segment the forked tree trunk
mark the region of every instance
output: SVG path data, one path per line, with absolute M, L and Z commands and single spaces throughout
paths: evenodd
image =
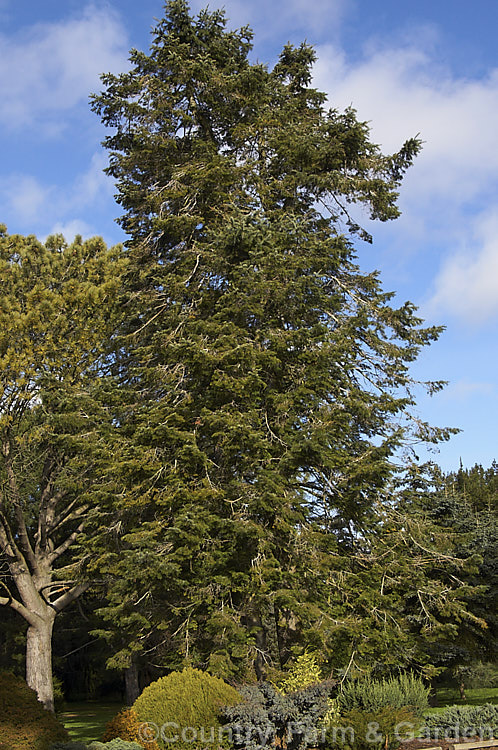
M 29 625 L 27 633 L 26 662 L 26 680 L 29 687 L 36 691 L 38 698 L 47 710 L 54 712 L 53 680 L 52 673 L 52 636 L 55 614 L 49 611 L 44 619 L 40 618 L 40 622 L 37 626 Z

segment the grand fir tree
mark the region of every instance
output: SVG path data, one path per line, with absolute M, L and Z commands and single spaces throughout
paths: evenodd
M 326 108 L 326 96 L 312 87 L 313 48 L 285 46 L 274 69 L 250 61 L 251 30 L 227 31 L 224 13 L 204 11 L 192 18 L 184 0 L 173 0 L 155 29 L 149 55 L 134 49 L 129 73 L 103 76 L 104 91 L 93 98 L 93 106 L 111 132 L 105 141 L 123 215 L 120 223 L 129 235 L 128 313 L 120 350 L 119 389 L 121 447 L 116 451 L 115 470 L 122 480 L 121 515 L 114 539 L 94 542 L 99 568 L 117 580 L 104 616 L 121 627 L 122 662 L 156 648 L 155 661 L 169 666 L 186 658 L 228 677 L 253 664 L 261 676 L 269 665 L 280 667 L 296 644 L 306 642 L 334 653 L 339 666 L 350 660 L 349 629 L 342 628 L 345 597 L 342 581 L 356 544 L 371 521 L 393 469 L 393 454 L 415 429 L 434 440 L 438 435 L 408 417 L 413 400 L 409 365 L 439 331 L 422 327 L 411 302 L 393 308 L 375 273 L 363 273 L 356 264 L 353 241 L 371 239 L 357 222 L 359 214 L 383 221 L 397 218 L 397 188 L 421 145 L 417 139 L 408 140 L 395 155 L 383 155 L 352 108 L 342 112 Z

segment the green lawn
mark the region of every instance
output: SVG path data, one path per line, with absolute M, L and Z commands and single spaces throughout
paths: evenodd
M 73 703 L 67 704 L 64 712 L 58 716 L 70 734 L 71 740 L 76 741 L 89 742 L 101 739 L 106 723 L 118 713 L 124 707 L 119 703 L 108 703 L 96 701 L 89 702 Z
M 74 741 L 90 742 L 101 739 L 106 723 L 122 709 L 123 705 L 119 703 L 108 703 L 96 701 L 90 702 L 68 703 L 64 712 L 60 714 L 60 718 Z M 467 701 L 461 701 L 457 687 L 438 688 L 437 694 L 439 706 L 429 709 L 427 713 L 440 713 L 449 705 L 481 705 L 485 703 L 498 704 L 498 688 L 492 688 L 470 689 L 466 690 Z
M 437 697 L 439 705 L 436 707 L 432 707 L 425 713 L 440 713 L 444 711 L 447 706 L 454 705 L 482 705 L 486 703 L 498 704 L 498 688 L 483 688 L 465 689 L 467 700 L 465 701 L 460 698 L 459 690 L 455 687 L 442 687 L 437 689 Z

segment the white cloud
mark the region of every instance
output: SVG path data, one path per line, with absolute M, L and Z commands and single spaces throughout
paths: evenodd
M 103 197 L 112 197 L 115 191 L 115 186 L 113 180 L 104 173 L 104 168 L 108 166 L 108 156 L 102 151 L 94 154 L 91 159 L 90 164 L 86 172 L 77 177 L 74 184 L 67 197 L 67 203 L 70 207 L 83 207 L 91 204 Z
M 89 226 L 87 222 L 75 217 L 108 200 L 111 206 L 114 189 L 113 181 L 103 173 L 103 169 L 106 165 L 106 156 L 102 151 L 93 155 L 87 170 L 76 176 L 73 182 L 67 185 L 44 184 L 32 175 L 15 174 L 0 178 L 0 197 L 3 208 L 3 215 L 17 224 L 35 226 L 48 223 L 54 226 L 49 233 L 75 233 L 88 234 Z
M 16 216 L 20 221 L 29 223 L 35 220 L 46 211 L 50 203 L 50 198 L 54 191 L 51 187 L 42 185 L 35 177 L 28 175 L 12 175 L 0 181 L 0 195 L 2 198 L 3 210 Z
M 74 219 L 67 222 L 56 222 L 48 233 L 47 236 L 51 235 L 62 234 L 68 243 L 72 242 L 76 235 L 80 235 L 87 237 L 92 234 L 92 229 L 88 223 L 79 219 Z M 46 240 L 45 236 L 44 240 Z
M 498 166 L 498 151 L 495 146 L 498 127 L 498 69 L 490 72 L 487 78 L 480 80 L 469 80 L 455 77 L 435 63 L 431 53 L 420 48 L 412 47 L 371 50 L 369 56 L 355 64 L 348 63 L 341 51 L 329 45 L 318 48 L 319 59 L 315 69 L 315 81 L 318 87 L 328 92 L 331 105 L 341 109 L 352 104 L 358 111 L 359 118 L 371 120 L 372 137 L 387 150 L 396 150 L 405 139 L 420 133 L 425 146 L 413 172 L 425 176 L 428 170 L 432 173 L 430 190 L 443 192 L 450 186 L 453 194 L 462 199 L 467 198 L 480 188 L 482 178 L 495 177 Z M 456 176 L 466 176 L 466 184 L 455 183 Z
M 299 33 L 299 42 L 306 34 L 318 35 L 326 29 L 328 38 L 335 35 L 344 16 L 351 7 L 351 0 L 289 0 L 275 0 L 271 3 L 262 1 L 249 3 L 242 0 L 227 0 L 222 4 L 225 9 L 229 28 L 235 28 L 248 25 L 255 31 L 258 42 L 276 38 L 283 34 L 290 34 Z M 205 0 L 195 0 L 191 3 L 193 11 L 197 12 L 206 6 Z M 211 8 L 217 7 L 216 3 L 210 3 Z
M 434 250 L 425 278 L 426 288 L 434 287 L 434 274 L 441 268 L 429 309 L 462 317 L 477 325 L 498 314 L 498 218 L 491 208 L 497 201 L 498 179 L 498 150 L 495 145 L 498 128 L 498 69 L 490 70 L 486 77 L 471 79 L 458 77 L 435 61 L 433 36 L 423 32 L 419 36 L 413 31 L 419 45 L 380 47 L 371 44 L 360 61 L 350 62 L 340 48 L 330 45 L 318 48 L 318 62 L 315 68 L 315 85 L 328 93 L 330 105 L 341 110 L 350 105 L 357 109 L 359 119 L 371 121 L 372 139 L 386 151 L 396 151 L 406 139 L 419 133 L 424 143 L 423 150 L 406 176 L 400 200 L 404 215 L 395 230 L 399 250 L 412 258 L 432 246 Z
M 435 282 L 436 290 L 429 304 L 430 308 L 435 311 L 445 310 L 471 323 L 481 323 L 492 316 L 498 314 L 498 211 L 494 210 L 485 215 L 481 215 L 476 218 L 474 235 L 472 245 L 452 256 L 447 258 Z
M 88 6 L 78 18 L 52 23 L 38 24 L 22 29 L 13 38 L 0 33 L 0 88 L 2 99 L 0 122 L 10 128 L 43 123 L 53 130 L 60 126 L 58 114 L 71 109 L 82 102 L 87 102 L 90 93 L 99 88 L 99 75 L 110 70 L 120 71 L 126 68 L 126 53 L 127 43 L 125 31 L 116 14 L 109 9 Z

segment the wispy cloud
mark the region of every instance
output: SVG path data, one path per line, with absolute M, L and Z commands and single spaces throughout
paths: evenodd
M 435 61 L 433 36 L 421 32 L 419 45 L 380 47 L 371 44 L 360 61 L 351 62 L 340 48 L 330 45 L 319 47 L 319 59 L 315 69 L 315 84 L 328 93 L 330 105 L 341 109 L 352 104 L 357 109 L 359 118 L 371 121 L 372 138 L 388 151 L 396 151 L 406 138 L 419 134 L 424 142 L 422 153 L 406 177 L 401 200 L 405 215 L 398 231 L 402 251 L 413 256 L 419 247 L 424 252 L 432 244 L 443 256 L 435 255 L 427 272 L 427 285 L 435 290 L 429 308 L 448 314 L 461 316 L 474 323 L 481 323 L 498 314 L 498 218 L 491 208 L 498 185 L 498 150 L 495 145 L 498 128 L 498 68 L 481 79 L 458 78 Z M 484 208 L 485 216 L 476 214 L 476 204 Z
M 2 107 L 0 113 L 0 124 L 10 128 L 26 127 L 32 125 L 44 126 L 48 132 L 58 130 L 61 126 L 61 113 L 67 112 L 82 102 L 86 103 L 89 93 L 99 87 L 99 75 L 108 70 L 120 71 L 126 69 L 127 45 L 127 36 L 117 14 L 108 8 L 100 8 L 90 5 L 76 18 L 53 23 L 38 24 L 22 29 L 14 36 L 0 35 L 0 89 L 2 96 Z
M 435 292 L 429 304 L 435 312 L 445 310 L 474 324 L 484 322 L 492 316 L 498 314 L 498 210 L 492 210 L 486 215 L 480 215 L 474 219 L 474 234 L 471 240 L 470 246 L 447 258 L 435 282 Z
M 335 36 L 344 17 L 352 5 L 351 0 L 297 0 L 276 0 L 272 3 L 264 2 L 244 2 L 244 0 L 227 0 L 223 4 L 231 28 L 249 25 L 254 31 L 259 42 L 271 39 L 277 39 L 284 33 L 290 35 L 299 33 L 299 41 L 307 35 L 321 36 L 325 30 L 329 38 Z M 206 6 L 206 2 L 202 0 L 194 0 L 191 4 L 193 10 L 197 12 Z M 210 3 L 210 7 L 217 7 L 215 3 Z
M 106 156 L 101 152 L 96 152 L 92 158 L 88 169 L 75 177 L 69 185 L 43 183 L 32 175 L 16 174 L 0 177 L 0 200 L 3 206 L 3 218 L 18 224 L 26 224 L 33 228 L 32 232 L 38 232 L 40 227 L 46 227 L 45 233 L 67 233 L 68 240 L 73 235 L 79 233 L 86 235 L 92 231 L 87 221 L 77 217 L 88 213 L 88 209 L 108 201 L 111 206 L 114 189 L 113 181 L 102 172 L 106 162 Z

